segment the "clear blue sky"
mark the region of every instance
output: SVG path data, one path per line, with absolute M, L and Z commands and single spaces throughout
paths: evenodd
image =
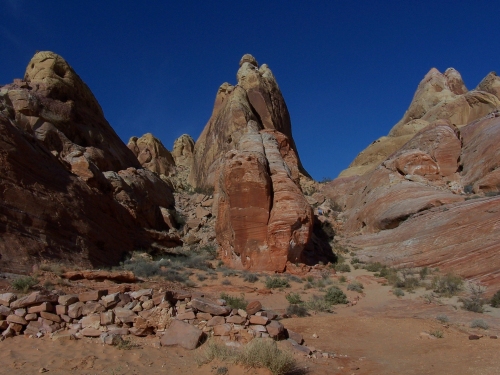
M 468 88 L 472 89 L 492 70 L 500 71 L 499 1 L 372 1 L 258 1 L 119 1 L 115 0 L 57 1 L 1 0 L 0 5 L 0 84 L 5 84 L 24 74 L 25 67 L 36 50 L 51 50 L 63 56 L 89 86 L 100 103 L 107 119 L 125 143 L 130 136 L 152 132 L 170 149 L 178 136 L 188 133 L 196 140 L 210 116 L 217 89 L 225 81 L 235 84 L 239 58 L 245 53 L 252 53 L 260 64 L 267 63 L 275 74 L 291 114 L 293 134 L 304 166 L 314 178 L 335 177 L 370 143 L 387 132 L 404 114 L 420 81 L 430 68 L 435 67 L 442 71 L 452 66 L 461 73 Z

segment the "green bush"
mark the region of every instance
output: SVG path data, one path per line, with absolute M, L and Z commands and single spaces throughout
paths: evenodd
M 291 304 L 298 304 L 302 303 L 302 301 L 300 295 L 296 293 L 291 293 L 287 295 L 286 296 L 287 301 Z
M 351 270 L 350 266 L 348 264 L 342 263 L 337 263 L 334 268 L 338 272 L 350 272 Z
M 338 287 L 334 286 L 328 288 L 324 298 L 327 302 L 334 305 L 337 304 L 346 304 L 348 303 L 347 296 Z
M 436 318 L 439 322 L 444 323 L 450 322 L 449 321 L 449 319 L 446 315 L 442 314 L 441 314 L 436 317 Z
M 357 293 L 362 293 L 364 288 L 363 284 L 361 282 L 357 281 L 353 281 L 353 282 L 348 284 L 347 289 L 347 290 L 354 291 L 359 292 Z
M 151 277 L 160 274 L 160 267 L 157 263 L 141 259 L 133 261 L 127 261 L 123 267 L 125 270 L 132 271 L 136 276 L 141 277 Z
M 338 280 L 340 283 L 345 283 L 347 280 L 347 278 L 343 275 L 341 275 Z
M 188 275 L 179 272 L 176 270 L 170 269 L 162 273 L 162 277 L 163 276 L 165 280 L 173 282 L 180 282 L 185 283 L 188 279 Z
M 443 338 L 444 336 L 442 331 L 437 330 L 435 331 L 431 331 L 430 334 L 431 335 L 437 338 Z
M 489 326 L 487 322 L 482 319 L 476 319 L 472 321 L 470 325 L 471 328 L 480 328 L 486 330 L 490 327 Z
M 282 288 L 286 288 L 290 287 L 290 285 L 287 279 L 275 276 L 276 277 L 268 277 L 266 280 L 265 284 L 266 288 L 271 289 Z
M 256 274 L 250 273 L 243 273 L 242 277 L 245 282 L 255 283 L 256 282 L 260 279 L 259 278 Z
M 240 295 L 240 297 L 234 297 L 229 295 L 225 293 L 221 293 L 220 298 L 225 300 L 227 305 L 228 306 L 233 309 L 246 309 L 248 303 L 245 299 L 243 294 Z
M 490 301 L 490 305 L 495 308 L 499 308 L 500 306 L 500 290 L 493 295 L 493 296 Z
M 12 286 L 14 290 L 19 291 L 23 293 L 27 293 L 31 288 L 37 284 L 38 284 L 38 280 L 30 276 L 25 276 L 27 277 L 21 277 L 17 278 L 12 282 Z
M 332 304 L 323 297 L 321 297 L 313 295 L 309 300 L 302 305 L 308 310 L 311 310 L 317 312 L 329 312 L 331 309 Z
M 380 271 L 384 266 L 379 262 L 375 262 L 377 263 L 370 263 L 365 265 L 364 267 L 367 271 L 372 272 L 380 272 Z
M 299 317 L 304 317 L 308 315 L 308 311 L 306 307 L 302 305 L 294 304 L 292 304 L 288 306 L 286 312 L 289 316 L 295 315 Z
M 404 291 L 403 290 L 399 288 L 395 288 L 394 290 L 393 288 L 393 295 L 395 295 L 397 297 L 401 297 L 405 295 Z
M 446 297 L 450 297 L 455 295 L 462 290 L 463 281 L 461 277 L 451 273 L 446 274 L 448 275 L 442 276 L 436 276 L 433 278 L 432 285 L 434 292 L 435 292 Z
M 469 283 L 467 288 L 469 293 L 467 297 L 460 298 L 460 302 L 462 302 L 464 310 L 480 313 L 484 313 L 483 305 L 486 301 L 483 299 L 483 295 L 487 289 L 479 284 Z

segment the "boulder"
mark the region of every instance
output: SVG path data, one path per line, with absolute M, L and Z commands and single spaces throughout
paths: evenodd
M 224 306 L 220 306 L 214 301 L 210 300 L 206 298 L 198 297 L 193 297 L 191 300 L 191 306 L 195 308 L 200 311 L 212 314 L 217 316 L 226 315 L 230 314 L 230 309 Z
M 145 168 L 159 175 L 169 176 L 175 172 L 175 162 L 170 152 L 163 146 L 162 142 L 150 133 L 146 133 L 141 137 L 131 137 L 127 145 L 127 146 L 134 154 L 137 158 L 140 164 Z
M 171 346 L 178 345 L 186 349 L 191 350 L 195 349 L 201 344 L 204 334 L 201 330 L 192 325 L 183 322 L 179 320 L 174 320 L 166 331 L 161 337 L 160 342 L 162 346 Z

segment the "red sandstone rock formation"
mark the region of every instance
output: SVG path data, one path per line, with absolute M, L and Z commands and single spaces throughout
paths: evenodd
M 140 137 L 131 137 L 127 145 L 127 146 L 134 154 L 137 158 L 141 166 L 159 175 L 163 175 L 168 176 L 174 172 L 175 168 L 175 162 L 171 154 L 163 145 L 160 140 L 154 137 L 150 132 Z
M 250 121 L 245 134 L 240 137 L 237 150 L 232 150 L 226 153 L 219 179 L 219 199 L 216 232 L 220 248 L 219 253 L 222 259 L 232 267 L 256 270 L 284 271 L 287 263 L 305 262 L 304 251 L 311 239 L 313 223 L 313 217 L 311 208 L 304 197 L 291 171 L 298 173 L 297 158 L 294 152 L 289 149 L 287 138 L 281 133 L 274 130 L 259 130 L 259 125 L 254 121 Z
M 217 93 L 212 115 L 196 143 L 194 149 L 193 167 L 189 179 L 192 186 L 197 187 L 213 187 L 216 183 L 216 177 L 223 155 L 228 151 L 235 148 L 245 131 L 248 121 L 252 120 L 257 122 L 262 128 L 279 131 L 287 137 L 291 149 L 296 152 L 298 163 L 298 169 L 303 175 L 309 176 L 300 163 L 291 132 L 290 116 L 281 92 L 271 71 L 265 63 L 259 68 L 254 58 L 250 55 L 244 55 L 240 63 L 240 68 L 237 74 L 238 83 L 235 87 L 227 83 L 222 84 Z
M 343 222 L 344 242 L 357 249 L 356 256 L 365 261 L 412 267 L 430 266 L 439 267 L 443 272 L 452 271 L 495 287 L 500 286 L 500 233 L 497 229 L 500 223 L 498 213 L 500 185 L 500 175 L 498 167 L 500 134 L 499 102 L 497 96 L 498 78 L 490 73 L 474 91 L 466 92 L 457 72 L 449 70 L 443 75 L 432 69 L 419 87 L 411 106 L 401 121 L 392 130 L 389 138 L 408 137 L 400 147 L 394 142 L 390 154 L 366 159 L 372 165 L 357 175 L 341 176 L 326 186 L 322 192 L 344 211 L 339 217 Z M 472 192 L 480 195 L 471 197 Z
M 417 133 L 431 123 L 437 120 L 447 120 L 452 124 L 460 128 L 486 115 L 492 111 L 500 107 L 499 93 L 500 81 L 495 73 L 490 73 L 478 86 L 475 90 L 467 91 L 460 75 L 454 68 L 447 69 L 443 74 L 433 67 L 419 84 L 409 108 L 401 119 L 391 130 L 388 136 L 382 137 L 375 141 L 358 155 L 346 170 L 342 171 L 339 177 L 346 177 L 354 175 L 362 175 L 373 170 L 388 157 L 399 149 Z
M 0 146 L 0 268 L 12 272 L 20 272 L 30 269 L 31 265 L 43 259 L 55 259 L 83 265 L 115 264 L 122 259 L 125 252 L 150 245 L 152 241 L 164 244 L 180 241 L 160 233 L 167 228 L 160 209 L 173 207 L 173 195 L 167 185 L 151 171 L 143 170 L 131 151 L 126 147 L 106 121 L 99 105 L 89 89 L 62 57 L 50 52 L 38 52 L 30 62 L 23 79 L 0 88 L 0 126 L 2 135 Z

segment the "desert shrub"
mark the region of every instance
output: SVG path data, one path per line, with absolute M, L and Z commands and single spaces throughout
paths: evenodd
M 472 321 L 470 325 L 471 328 L 480 328 L 485 330 L 489 328 L 489 326 L 487 322 L 482 319 L 476 319 Z
M 46 280 L 43 285 L 44 289 L 45 289 L 49 291 L 54 289 L 54 285 L 50 280 Z
M 361 263 L 359 259 L 357 257 L 353 257 L 351 260 L 351 264 L 354 264 L 352 265 L 356 264 Z
M 227 367 L 226 366 L 222 366 L 217 368 L 216 373 L 218 375 L 224 375 L 228 374 L 228 370 L 229 371 Z
M 460 298 L 460 302 L 464 305 L 462 306 L 465 310 L 480 313 L 484 312 L 483 305 L 485 302 L 483 295 L 486 289 L 486 288 L 478 284 L 473 283 L 469 283 L 467 288 L 469 293 L 468 297 L 464 297 Z
M 347 296 L 339 288 L 335 286 L 332 286 L 328 288 L 324 298 L 327 302 L 334 305 L 337 304 L 346 304 L 348 303 Z
M 326 286 L 326 282 L 324 280 L 320 279 L 321 280 L 317 280 L 314 284 L 317 288 L 321 289 L 325 287 Z
M 449 321 L 449 319 L 446 315 L 442 314 L 441 314 L 436 317 L 436 318 L 439 322 L 444 323 L 450 322 Z
M 395 288 L 394 290 L 393 288 L 393 295 L 395 295 L 397 297 L 401 297 L 405 295 L 404 291 L 403 290 L 399 288 Z
M 369 263 L 364 266 L 365 269 L 370 272 L 378 272 L 384 267 L 380 262 L 377 262 L 373 263 Z
M 400 278 L 396 269 L 385 266 L 384 266 L 380 269 L 379 274 L 379 276 L 387 279 L 387 280 L 390 285 L 394 285 L 396 286 L 402 282 Z
M 490 301 L 490 305 L 495 308 L 496 308 L 500 307 L 500 290 L 493 295 L 493 296 Z
M 185 282 L 189 279 L 187 275 L 176 270 L 170 269 L 162 273 L 162 277 L 163 276 L 165 280 L 173 282 Z
M 242 277 L 245 282 L 249 282 L 253 283 L 258 281 L 259 279 L 259 278 L 256 274 L 250 273 L 243 273 Z
M 198 252 L 202 254 L 206 254 L 207 258 L 212 260 L 217 258 L 217 248 L 215 245 L 209 244 L 205 244 L 207 245 L 201 246 L 199 247 Z
M 62 275 L 65 271 L 64 267 L 62 265 L 53 263 L 44 263 L 46 264 L 42 264 L 40 267 L 41 270 L 51 272 L 56 274 L 57 275 Z
M 287 301 L 291 304 L 298 304 L 302 303 L 302 301 L 300 295 L 296 293 L 291 293 L 287 295 L 286 296 Z
M 223 285 L 227 285 L 225 286 L 229 285 L 232 285 L 231 281 L 228 279 L 224 279 L 221 283 Z
M 354 291 L 359 292 L 357 293 L 362 293 L 364 288 L 363 284 L 361 282 L 357 281 L 353 281 L 353 282 L 348 284 L 347 289 L 347 290 Z
M 302 279 L 294 275 L 287 274 L 286 276 L 288 280 L 294 282 L 299 283 L 303 283 Z
M 196 283 L 189 279 L 187 279 L 188 280 L 185 280 L 184 284 L 188 287 L 192 287 L 190 288 L 196 287 Z
M 23 293 L 27 293 L 31 288 L 37 284 L 38 284 L 38 280 L 30 276 L 25 276 L 27 277 L 20 277 L 13 280 L 12 284 L 11 284 L 14 290 L 19 291 Z
M 429 275 L 430 271 L 428 267 L 424 267 L 419 270 L 419 275 L 421 280 L 425 280 L 428 275 Z
M 436 330 L 435 331 L 431 331 L 430 334 L 431 335 L 437 338 L 443 338 L 444 336 L 442 331 Z
M 313 284 L 309 282 L 308 282 L 304 284 L 304 290 L 310 289 L 313 288 Z
M 266 278 L 265 286 L 269 289 L 282 288 L 286 288 L 290 287 L 290 285 L 287 279 L 275 276 L 276 277 L 270 277 Z
M 311 284 L 314 280 L 314 277 L 310 275 L 306 277 L 306 281 L 310 282 Z
M 233 309 L 245 309 L 248 304 L 248 303 L 245 299 L 243 294 L 240 295 L 240 297 L 234 297 L 229 295 L 225 293 L 221 293 L 220 298 L 225 300 L 227 305 L 228 306 Z
M 160 272 L 160 267 L 157 263 L 141 259 L 137 260 L 131 261 L 126 261 L 123 267 L 125 270 L 132 271 L 136 276 L 141 277 L 150 277 L 158 275 Z
M 276 341 L 260 339 L 256 338 L 247 344 L 242 353 L 241 358 L 239 361 L 243 366 L 256 368 L 261 367 L 267 368 L 274 375 L 284 375 L 296 369 L 296 362 L 292 353 L 278 349 Z
M 348 280 L 347 279 L 344 275 L 341 275 L 338 279 L 338 280 L 340 283 L 344 283 Z
M 351 270 L 350 266 L 348 264 L 344 263 L 337 263 L 335 266 L 335 270 L 338 272 L 350 272 Z
M 313 295 L 308 301 L 303 304 L 303 305 L 307 310 L 311 310 L 317 312 L 329 312 L 331 308 L 332 304 L 323 297 Z
M 236 276 L 240 273 L 238 271 L 231 269 L 224 269 L 222 273 L 224 277 L 227 277 Z
M 186 268 L 190 268 L 202 270 L 207 270 L 210 266 L 208 262 L 208 256 L 205 254 L 201 254 L 197 255 L 194 255 L 186 257 L 180 257 L 176 260 L 180 263 Z
M 197 277 L 198 281 L 205 281 L 207 279 L 206 275 L 202 274 L 197 274 Z
M 472 194 L 473 192 L 473 185 L 471 184 L 464 186 L 464 192 L 467 194 Z
M 294 304 L 292 304 L 288 306 L 286 312 L 289 316 L 295 315 L 299 317 L 304 317 L 308 315 L 308 312 L 306 307 L 302 305 Z
M 463 281 L 461 277 L 451 273 L 449 273 L 444 276 L 436 276 L 433 278 L 432 285 L 434 292 L 447 297 L 450 297 L 457 294 L 462 289 Z

